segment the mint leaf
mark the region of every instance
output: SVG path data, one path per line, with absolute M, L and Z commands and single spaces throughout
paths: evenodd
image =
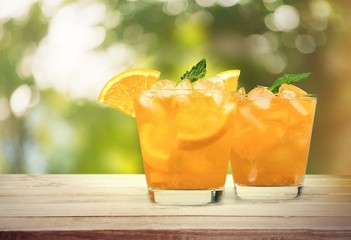
M 206 74 L 207 70 L 206 69 L 206 59 L 201 59 L 203 60 L 199 61 L 195 66 L 194 65 L 190 71 L 186 71 L 186 72 L 181 78 L 181 80 L 185 79 L 189 79 L 192 82 L 194 82 L 201 78 L 203 78 Z
M 279 78 L 273 83 L 271 87 L 268 88 L 271 92 L 276 93 L 278 92 L 280 86 L 285 83 L 290 84 L 293 82 L 297 82 L 307 78 L 310 76 L 311 72 L 306 72 L 308 73 L 292 74 L 286 74 Z

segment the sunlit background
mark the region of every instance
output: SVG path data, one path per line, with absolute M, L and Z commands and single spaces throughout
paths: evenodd
M 70 1 L 58 0 L 0 0 L 0 173 L 142 173 L 143 169 L 137 134 L 135 119 L 96 102 L 100 90 L 106 81 L 119 72 L 136 67 L 157 69 L 162 72 L 161 78 L 178 79 L 184 71 L 205 57 L 208 63 L 208 76 L 227 69 L 241 69 L 240 85 L 249 89 L 257 85 L 269 85 L 279 76 L 285 73 L 312 72 L 311 78 L 297 85 L 319 96 L 308 167 L 308 173 L 328 173 L 351 174 L 351 3 L 347 1 L 309 0 L 284 1 L 280 0 L 166 0 L 131 1 L 93 0 Z

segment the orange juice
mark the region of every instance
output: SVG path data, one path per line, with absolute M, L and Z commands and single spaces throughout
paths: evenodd
M 305 174 L 308 156 L 316 103 L 316 98 L 315 96 L 288 90 L 274 94 L 263 88 L 257 88 L 239 100 L 237 114 L 233 126 L 231 156 L 231 162 L 233 177 L 236 186 L 302 186 Z
M 149 191 L 162 190 L 214 190 L 223 189 L 225 183 L 230 151 L 230 136 L 229 131 L 231 127 L 236 107 L 237 96 L 230 92 L 214 90 L 174 90 L 153 90 L 143 91 L 137 95 L 134 105 L 145 172 Z

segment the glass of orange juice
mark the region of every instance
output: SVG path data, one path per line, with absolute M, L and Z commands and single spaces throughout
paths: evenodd
M 254 89 L 249 93 L 241 97 L 238 103 L 237 114 L 233 125 L 231 155 L 230 159 L 235 189 L 235 193 L 237 197 L 246 199 L 293 198 L 301 195 L 305 175 L 315 111 L 317 99 L 315 95 L 306 94 L 304 91 L 290 84 L 283 84 L 278 93 L 274 94 L 262 86 Z
M 230 91 L 183 89 L 160 89 L 156 90 L 144 90 L 136 94 L 134 106 L 144 167 L 149 195 L 152 202 L 162 204 L 191 205 L 217 203 L 221 201 L 226 178 L 230 152 L 230 131 L 237 105 L 237 95 Z

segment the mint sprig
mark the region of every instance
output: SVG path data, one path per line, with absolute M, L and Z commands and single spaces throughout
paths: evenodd
M 203 78 L 206 74 L 207 70 L 206 69 L 206 59 L 202 59 L 202 60 L 198 62 L 195 66 L 192 67 L 190 71 L 186 71 L 186 72 L 181 78 L 181 80 L 185 79 L 189 79 L 192 82 L 194 82 L 201 78 Z
M 311 73 L 312 72 L 305 72 L 307 73 L 293 74 L 286 74 L 279 78 L 273 83 L 271 87 L 268 88 L 271 92 L 276 93 L 278 92 L 280 86 L 285 83 L 290 84 L 293 82 L 297 82 L 305 79 L 309 77 Z

